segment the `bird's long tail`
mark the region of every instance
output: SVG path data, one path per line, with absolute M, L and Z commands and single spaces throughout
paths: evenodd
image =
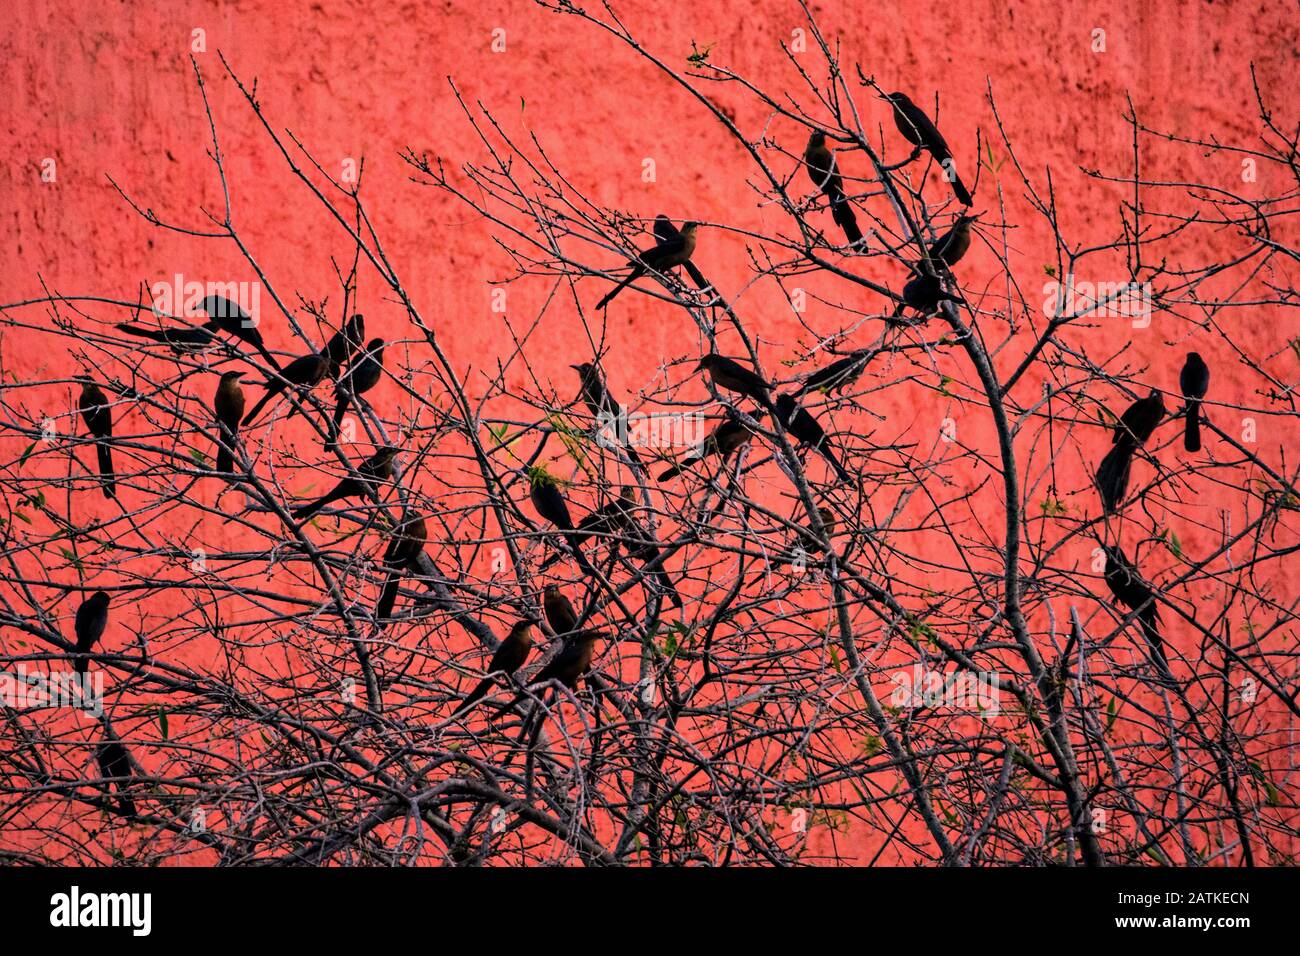
M 346 496 L 346 492 L 341 490 L 341 486 L 336 488 L 326 495 L 308 504 L 295 508 L 292 513 L 294 517 L 300 521 L 306 520 L 328 505 Z
M 112 458 L 111 446 L 105 441 L 99 440 L 96 445 L 98 468 L 103 480 L 101 487 L 106 498 L 115 498 L 115 475 Z
M 336 393 L 337 402 L 333 416 L 330 433 L 330 438 L 331 444 L 336 443 L 340 428 L 340 424 L 350 405 L 350 397 L 347 392 L 341 391 Z
M 468 710 L 486 695 L 493 685 L 491 677 L 482 679 L 476 686 L 463 700 L 451 716 L 455 717 Z
M 233 450 L 236 439 L 234 430 L 227 427 L 224 422 L 219 422 L 218 449 L 216 459 L 216 471 L 223 474 L 233 473 Z
M 165 335 L 155 330 L 145 328 L 128 323 L 118 323 L 116 327 L 121 331 L 131 335 L 148 339 L 155 342 L 162 342 L 166 341 Z
M 660 482 L 667 481 L 681 474 L 698 463 L 702 459 L 697 456 L 686 458 L 674 466 L 667 469 L 660 474 L 656 479 Z
M 959 176 L 953 168 L 951 173 L 952 179 L 951 184 L 955 195 L 964 206 L 971 206 L 973 203 L 973 198 Z
M 246 426 L 252 422 L 272 398 L 274 398 L 281 390 L 277 382 L 268 383 L 267 389 L 265 393 L 243 419 L 242 424 Z
M 625 278 L 608 293 L 597 303 L 596 308 L 600 309 L 604 308 L 607 304 L 627 286 L 640 277 L 645 274 L 646 270 L 645 266 L 638 263 Z
M 831 200 L 831 210 L 833 219 L 843 230 L 850 246 L 857 248 L 861 247 L 863 236 L 851 204 L 842 192 Z
M 387 620 L 391 618 L 400 586 L 401 576 L 399 572 L 390 572 L 385 581 L 375 612 L 376 621 L 382 627 Z
M 1095 481 L 1101 497 L 1105 515 L 1114 512 L 1124 497 L 1128 484 L 1134 447 L 1129 440 L 1121 440 L 1105 455 L 1098 468 Z
M 1198 453 L 1201 449 L 1200 426 L 1200 402 L 1188 400 L 1185 416 L 1185 431 L 1184 440 L 1185 450 Z

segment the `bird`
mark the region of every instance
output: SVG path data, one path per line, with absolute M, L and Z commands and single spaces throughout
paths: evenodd
M 1112 441 L 1114 446 L 1103 459 L 1098 468 L 1095 480 L 1102 499 L 1104 514 L 1113 513 L 1123 499 L 1127 488 L 1133 455 L 1151 436 L 1166 413 L 1161 394 L 1153 389 L 1148 396 L 1133 403 L 1124 413 L 1115 427 Z
M 557 584 L 547 584 L 543 591 L 543 608 L 547 622 L 553 632 L 559 637 L 576 630 L 578 622 L 578 616 L 571 602 L 560 590 Z
M 304 390 L 309 390 L 321 381 L 327 374 L 329 367 L 329 362 L 322 354 L 313 352 L 295 359 L 275 374 L 271 376 L 265 384 L 265 393 L 243 419 L 243 424 L 247 425 L 254 420 L 266 404 L 290 386 Z M 291 417 L 296 408 L 289 412 Z
M 343 499 L 365 495 L 369 491 L 377 491 L 378 485 L 392 477 L 392 464 L 398 450 L 390 446 L 383 446 L 358 467 L 356 476 L 350 475 L 342 479 L 329 493 L 314 501 L 295 508 L 292 513 L 297 520 L 304 522 L 327 505 Z
M 675 477 L 696 464 L 710 457 L 717 456 L 727 458 L 753 438 L 753 432 L 737 417 L 729 413 L 704 440 L 700 447 L 690 453 L 677 464 L 661 473 L 656 480 L 662 482 Z
M 136 814 L 136 806 L 132 798 L 126 792 L 134 772 L 129 752 L 121 742 L 110 738 L 96 747 L 95 755 L 103 778 L 114 782 L 107 785 L 109 789 L 116 789 L 118 796 L 118 806 L 121 813 L 128 818 L 134 818 Z
M 840 392 L 859 378 L 874 353 L 866 348 L 852 353 L 810 374 L 796 391 L 796 397 L 811 391 Z
M 938 310 L 941 303 L 946 301 L 961 305 L 966 301 L 958 295 L 949 293 L 943 289 L 942 280 L 937 276 L 924 273 L 913 278 L 904 285 L 902 293 L 903 301 L 895 312 L 895 316 L 900 315 L 904 307 L 910 307 L 925 316 L 930 316 Z
M 594 657 L 594 647 L 597 640 L 608 637 L 605 633 L 589 629 L 573 633 L 564 639 L 560 649 L 534 677 L 527 679 L 525 687 L 542 687 L 543 692 L 552 681 L 557 682 L 574 691 L 579 680 L 591 670 Z M 527 689 L 520 691 L 511 701 L 497 710 L 493 716 L 512 709 L 527 697 Z
M 365 326 L 363 314 L 353 314 L 344 324 L 343 327 L 332 335 L 321 352 L 329 364 L 328 374 L 333 378 L 337 378 L 342 367 L 350 362 L 354 354 L 365 340 Z
M 1132 611 L 1137 612 L 1137 620 L 1144 635 L 1150 646 L 1156 667 L 1164 674 L 1168 674 L 1168 662 L 1161 637 L 1158 631 L 1159 616 L 1154 590 L 1142 580 L 1137 570 L 1120 548 L 1102 545 L 1107 557 L 1104 574 L 1105 581 L 1115 599 Z
M 667 216 L 661 213 L 656 216 L 653 226 L 653 231 L 657 239 L 662 243 L 675 241 L 680 239 L 682 233 Z M 707 290 L 711 285 L 691 259 L 687 259 L 681 265 L 696 286 L 702 290 Z
M 627 514 L 634 506 L 635 489 L 625 487 L 618 496 L 579 520 L 569 540 L 576 546 L 582 545 L 594 535 L 610 536 L 625 528 L 628 519 Z M 562 558 L 557 554 L 549 557 L 539 566 L 539 571 L 543 571 Z
M 976 217 L 962 213 L 948 231 L 929 246 L 927 257 L 931 264 L 940 262 L 949 267 L 955 266 L 966 254 L 972 242 L 972 225 Z M 917 272 L 925 272 L 924 263 L 918 263 Z
M 82 388 L 77 405 L 90 433 L 95 439 L 99 473 L 101 477 L 101 488 L 106 498 L 116 498 L 115 472 L 113 466 L 111 445 L 112 437 L 112 418 L 108 397 L 89 377 L 78 377 Z
M 1209 368 L 1197 352 L 1189 352 L 1180 374 L 1180 389 L 1186 402 L 1184 444 L 1185 450 L 1196 453 L 1201 450 L 1200 429 L 1200 404 L 1208 389 L 1209 379 Z
M 957 174 L 951 150 L 944 138 L 930 118 L 902 92 L 892 92 L 883 97 L 891 103 L 896 126 L 905 139 L 914 146 L 928 151 L 944 170 L 945 179 L 951 177 L 951 184 L 955 195 L 964 206 L 971 206 L 973 202 L 971 195 Z
M 116 328 L 130 335 L 148 339 L 154 342 L 165 344 L 178 354 L 190 354 L 206 352 L 212 349 L 216 343 L 215 335 L 209 327 L 205 326 L 190 327 L 190 326 L 153 329 L 128 323 L 117 323 Z
M 696 250 L 698 224 L 694 222 L 685 222 L 677 235 L 659 241 L 655 246 L 640 253 L 629 274 L 598 302 L 596 308 L 602 309 L 627 286 L 651 270 L 662 274 L 689 261 Z
M 524 618 L 515 623 L 508 635 L 497 647 L 486 670 L 486 675 L 464 699 L 453 713 L 453 717 L 469 709 L 489 692 L 495 681 L 497 675 L 502 675 L 508 679 L 526 663 L 533 644 L 533 627 L 537 622 L 532 618 Z
M 620 420 L 624 412 L 621 405 L 610 395 L 600 368 L 595 363 L 580 363 L 569 366 L 580 375 L 580 388 L 578 397 L 582 399 L 596 419 Z
M 527 470 L 530 499 L 538 515 L 562 531 L 573 531 L 574 527 L 565 499 L 559 488 L 557 480 L 542 468 L 538 467 Z
M 851 474 L 843 467 L 833 449 L 830 439 L 818 421 L 800 405 L 792 394 L 784 394 L 779 396 L 776 402 L 776 417 L 787 432 L 802 443 L 811 447 L 830 464 L 841 481 L 851 481 Z
M 200 302 L 199 309 L 209 316 L 209 322 L 205 323 L 205 328 L 221 330 L 254 346 L 274 369 L 279 369 L 279 364 L 267 349 L 256 323 L 238 304 L 220 295 L 210 295 Z
M 860 247 L 863 239 L 853 208 L 844 191 L 842 178 L 838 170 L 834 153 L 826 146 L 826 135 L 824 131 L 816 130 L 811 135 L 803 158 L 812 183 L 829 199 L 833 219 L 843 230 L 850 246 Z
M 74 627 L 76 638 L 76 652 L 74 656 L 74 670 L 80 674 L 85 674 L 89 665 L 88 655 L 105 631 L 108 619 L 109 595 L 101 589 L 93 594 L 79 606 L 75 614 Z
M 382 628 L 384 622 L 391 617 L 398 593 L 403 571 L 416 569 L 416 563 L 426 544 L 427 530 L 423 518 L 409 513 L 392 533 L 383 558 L 383 563 L 389 570 L 375 609 L 375 619 Z
M 215 414 L 219 430 L 216 469 L 219 473 L 225 474 L 233 472 L 233 452 L 241 419 L 245 408 L 245 396 L 239 381 L 244 371 L 228 371 L 221 376 L 213 401 Z
M 696 367 L 697 371 L 707 371 L 714 384 L 721 388 L 738 393 L 755 400 L 768 409 L 772 408 L 769 392 L 772 387 L 752 370 L 734 360 L 716 353 L 710 353 L 702 358 Z
M 364 353 L 350 365 L 335 389 L 336 406 L 332 420 L 331 435 L 337 436 L 340 424 L 351 401 L 375 387 L 381 379 L 384 370 L 383 357 L 385 342 L 382 338 L 375 338 L 366 344 Z

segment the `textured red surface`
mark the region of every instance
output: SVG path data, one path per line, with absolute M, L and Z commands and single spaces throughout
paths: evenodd
M 348 258 L 349 245 L 290 174 L 219 65 L 218 50 L 245 81 L 256 78 L 260 101 L 274 127 L 291 129 L 331 173 L 364 156 L 367 206 L 391 260 L 457 367 L 487 368 L 510 347 L 500 316 L 490 311 L 490 288 L 511 269 L 484 226 L 442 194 L 413 184 L 397 154 L 407 147 L 444 158 L 452 167 L 482 155 L 447 81 L 452 77 L 468 102 L 482 101 L 512 130 L 534 130 L 557 168 L 595 199 L 644 217 L 657 213 L 757 226 L 763 217 L 745 184 L 744 156 L 700 106 L 619 45 L 586 25 L 521 3 L 457 2 L 372 9 L 356 3 L 292 7 L 273 2 L 15 6 L 0 44 L 7 162 L 0 174 L 4 216 L 0 302 L 54 292 L 134 298 L 140 286 L 173 277 L 244 281 L 256 278 L 232 244 L 160 231 L 127 207 L 106 177 L 167 221 L 202 231 L 223 200 L 208 151 L 208 126 L 188 58 L 194 29 L 205 30 L 207 52 L 195 54 L 206 79 L 232 189 L 235 223 L 284 302 L 339 296 L 329 258 Z M 990 91 L 1031 175 L 1053 167 L 1064 220 L 1076 242 L 1102 241 L 1115 233 L 1120 190 L 1086 183 L 1078 166 L 1125 172 L 1132 147 L 1122 117 L 1128 95 L 1147 125 L 1244 139 L 1255 135 L 1249 62 L 1281 118 L 1300 115 L 1293 77 L 1300 26 L 1294 3 L 1104 2 L 1082 8 L 1007 0 L 983 4 L 815 4 L 812 9 L 844 55 L 888 87 L 941 96 L 944 131 L 972 174 L 977 128 L 987 142 L 996 129 L 985 95 Z M 792 78 L 777 46 L 803 21 L 794 3 L 680 4 L 618 3 L 618 11 L 650 48 L 681 63 L 694 40 L 734 70 L 775 86 Z M 630 393 L 661 363 L 696 349 L 695 329 L 645 297 L 625 296 L 609 313 L 610 359 Z M 572 392 L 571 354 L 557 344 L 574 319 L 553 309 L 528 345 L 532 364 L 565 395 Z M 4 365 L 20 379 L 71 370 L 69 359 L 10 332 L 4 342 Z M 740 307 L 775 363 L 794 354 L 795 323 L 742 300 Z M 733 235 L 701 249 L 710 277 L 725 290 L 745 280 L 743 243 Z M 1014 235 L 1012 262 L 1036 281 L 1050 254 L 1049 237 L 1035 221 Z M 404 316 L 364 277 L 360 303 L 374 334 L 400 335 Z M 1005 170 L 981 175 L 976 208 L 992 206 L 998 181 L 1007 191 L 1007 220 L 1030 222 L 1016 180 Z M 1239 167 L 1184 169 L 1154 149 L 1146 171 L 1154 178 L 1239 181 Z M 516 325 L 533 320 L 550 286 L 539 282 L 511 285 L 508 317 Z M 897 423 L 942 412 L 915 406 L 916 395 L 885 395 L 875 411 Z M 750 133 L 766 118 L 720 86 L 715 99 Z M 994 272 L 978 252 L 964 269 L 963 283 L 977 287 Z M 1279 344 L 1270 322 L 1239 330 L 1245 342 Z M 1234 373 L 1216 368 L 1214 396 L 1231 403 Z M 287 332 L 272 315 L 262 327 L 273 346 L 289 348 Z M 1151 358 L 1168 343 L 1154 335 L 1133 343 L 1138 358 Z M 644 157 L 657 160 L 657 183 L 640 181 Z M 1090 52 L 1092 29 L 1106 30 L 1106 53 Z M 1088 485 L 1078 461 L 1065 464 L 1076 488 Z M 41 163 L 53 157 L 58 181 L 42 183 Z M 494 28 L 506 30 L 506 52 L 490 51 Z M 878 123 L 890 124 L 879 104 L 864 98 Z

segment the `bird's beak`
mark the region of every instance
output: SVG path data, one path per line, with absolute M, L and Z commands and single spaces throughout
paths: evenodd
M 582 371 L 581 367 L 577 364 L 573 364 L 569 366 L 569 367 L 574 370 L 578 371 Z

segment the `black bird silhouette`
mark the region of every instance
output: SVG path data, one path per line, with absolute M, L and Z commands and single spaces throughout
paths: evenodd
M 279 369 L 279 364 L 267 349 L 257 326 L 249 315 L 236 303 L 222 296 L 212 295 L 207 297 L 200 303 L 199 308 L 210 317 L 204 328 L 217 329 L 242 340 L 255 347 L 274 369 Z
M 972 225 L 976 217 L 968 214 L 961 214 L 948 231 L 932 243 L 926 253 L 933 269 L 936 263 L 942 263 L 950 268 L 958 263 L 966 254 L 972 244 Z M 924 263 L 918 263 L 917 271 L 925 273 Z
M 751 369 L 730 358 L 711 352 L 699 361 L 696 370 L 707 371 L 714 384 L 721 388 L 732 391 L 753 399 L 770 411 L 772 407 L 769 391 L 772 387 Z
M 364 354 L 350 365 L 347 372 L 339 382 L 335 390 L 336 405 L 331 426 L 331 436 L 337 436 L 340 424 L 351 402 L 377 385 L 384 371 L 383 358 L 385 342 L 380 338 L 374 338 L 366 345 Z
M 337 378 L 342 367 L 350 362 L 354 354 L 365 340 L 365 325 L 363 315 L 358 313 L 351 316 L 345 323 L 342 328 L 333 334 L 321 352 L 329 364 L 328 373 L 332 378 Z
M 653 232 L 660 243 L 667 243 L 681 240 L 682 233 L 667 216 L 661 213 L 656 216 L 653 226 Z M 680 265 L 698 289 L 703 290 L 710 288 L 710 284 L 692 260 L 688 259 Z
M 96 592 L 79 606 L 75 614 L 74 627 L 76 638 L 76 652 L 74 656 L 74 670 L 81 675 L 87 672 L 89 664 L 88 655 L 105 631 L 108 619 L 109 595 L 102 590 Z
M 169 327 L 153 329 L 128 323 L 118 323 L 116 327 L 125 333 L 169 346 L 177 354 L 192 354 L 206 352 L 212 349 L 216 343 L 215 335 L 208 326 L 188 327 Z
M 1104 514 L 1113 513 L 1123 499 L 1128 485 L 1133 455 L 1151 436 L 1166 413 L 1160 392 L 1152 390 L 1149 396 L 1133 403 L 1125 412 L 1116 426 L 1112 439 L 1114 446 L 1103 459 L 1098 468 L 1095 481 L 1102 499 Z
M 95 439 L 99 474 L 101 475 L 101 488 L 106 498 L 115 498 L 115 474 L 113 466 L 111 445 L 112 437 L 112 420 L 109 400 L 101 389 L 87 377 L 78 377 L 82 388 L 79 398 L 78 407 L 90 433 Z
M 565 499 L 559 488 L 557 480 L 542 469 L 529 469 L 528 475 L 530 499 L 538 515 L 562 531 L 574 531 L 574 526 Z
M 239 380 L 244 373 L 240 371 L 230 371 L 222 375 L 213 399 L 215 416 L 218 423 L 218 449 L 216 459 L 216 470 L 224 475 L 233 472 L 233 450 L 236 444 L 239 425 L 245 409 L 245 396 Z
M 526 662 L 533 644 L 532 629 L 536 621 L 530 617 L 519 621 L 513 626 L 509 634 L 497 647 L 486 670 L 486 675 L 464 699 L 453 714 L 455 716 L 469 709 L 489 692 L 499 675 L 504 676 L 508 681 Z
M 253 421 L 269 401 L 282 393 L 290 386 L 307 392 L 325 377 L 329 368 L 329 362 L 322 354 L 312 353 L 295 359 L 268 380 L 265 385 L 265 393 L 243 419 L 243 424 L 246 425 Z M 296 406 L 289 411 L 289 417 L 297 410 Z
M 912 279 L 904 285 L 902 293 L 903 303 L 895 310 L 895 316 L 900 315 L 906 305 L 925 316 L 933 315 L 939 308 L 941 302 L 949 301 L 961 305 L 966 301 L 958 295 L 949 293 L 943 289 L 942 281 L 937 275 L 923 274 Z
M 945 180 L 950 178 L 954 193 L 963 205 L 970 206 L 974 200 L 957 174 L 952 153 L 946 141 L 929 117 L 904 94 L 899 91 L 884 96 L 892 104 L 895 123 L 899 131 L 908 142 L 929 152 L 944 171 Z
M 1200 429 L 1200 410 L 1201 402 L 1208 390 L 1210 376 L 1208 367 L 1199 354 L 1195 352 L 1189 352 L 1180 374 L 1180 389 L 1186 402 L 1184 443 L 1186 451 L 1197 452 L 1201 450 Z
M 562 636 L 576 630 L 578 622 L 578 616 L 571 602 L 560 590 L 557 584 L 547 584 L 543 592 L 543 607 L 548 625 L 556 635 Z
M 622 406 L 610 395 L 602 373 L 598 366 L 593 363 L 582 363 L 569 366 L 580 375 L 579 395 L 596 419 L 607 419 L 618 420 L 623 414 Z
M 133 767 L 129 752 L 121 742 L 113 739 L 108 739 L 96 748 L 95 755 L 103 778 L 111 782 L 106 785 L 108 789 L 116 789 L 118 796 L 118 806 L 121 813 L 128 818 L 135 818 L 137 814 L 136 806 L 132 798 L 128 795 L 127 790 L 134 775 Z
M 810 178 L 815 186 L 822 191 L 829 201 L 833 219 L 843 230 L 851 247 L 863 248 L 863 235 L 858 225 L 853 208 L 844 191 L 842 178 L 838 170 L 834 153 L 826 146 L 826 134 L 822 131 L 814 131 L 810 137 L 804 157 L 804 161 Z
M 628 285 L 651 270 L 663 274 L 689 261 L 695 252 L 698 224 L 694 222 L 685 222 L 677 236 L 660 240 L 655 246 L 640 253 L 629 274 L 598 302 L 596 308 L 603 308 Z
M 300 522 L 304 522 L 327 505 L 344 499 L 363 496 L 372 491 L 377 493 L 379 485 L 391 478 L 393 461 L 398 451 L 389 445 L 381 448 L 360 465 L 355 476 L 350 475 L 342 479 L 329 493 L 310 503 L 295 508 L 291 514 Z
M 668 480 L 708 458 L 716 456 L 726 459 L 753 438 L 753 432 L 739 418 L 729 413 L 704 440 L 702 447 L 690 453 L 675 465 L 662 472 L 656 479 L 661 482 Z
M 1159 617 L 1154 591 L 1140 576 L 1136 568 L 1120 548 L 1102 545 L 1107 556 L 1104 575 L 1106 583 L 1115 599 L 1131 611 L 1137 612 L 1136 617 L 1142 631 L 1151 649 L 1154 662 L 1163 675 L 1169 676 L 1168 663 L 1161 636 L 1158 631 Z
M 841 392 L 860 377 L 874 353 L 866 348 L 854 352 L 812 373 L 795 392 L 798 397 L 810 391 Z
M 813 416 L 800 406 L 792 394 L 783 394 L 776 400 L 776 417 L 786 431 L 800 442 L 811 447 L 830 464 L 841 481 L 851 481 L 852 476 L 842 465 L 834 451 L 830 439 L 820 424 Z
M 427 531 L 423 518 L 409 513 L 397 529 L 393 530 L 383 558 L 383 564 L 389 569 L 375 611 L 375 619 L 381 629 L 392 615 L 403 573 L 417 568 L 417 562 L 426 545 Z

